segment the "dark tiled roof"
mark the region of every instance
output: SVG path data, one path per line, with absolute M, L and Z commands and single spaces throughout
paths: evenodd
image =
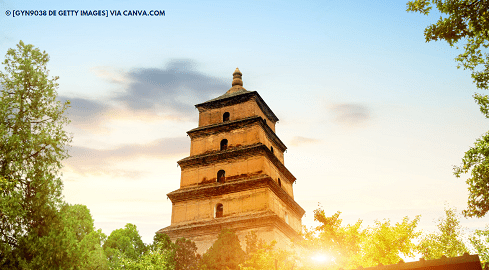
M 203 104 L 212 102 L 229 98 L 249 93 L 255 92 L 257 91 L 249 91 L 243 88 L 238 91 L 230 93 L 226 92 L 226 93 L 220 96 L 202 103 L 195 105 L 197 108 L 199 105 L 203 105 Z
M 356 269 L 371 270 L 482 270 L 480 262 L 478 255 L 470 255 L 466 252 L 463 256 L 447 258 L 448 257 L 443 256 L 439 259 L 431 260 L 420 259 L 419 261 L 413 262 L 409 262 L 405 263 L 401 260 L 398 264 L 388 265 L 381 265 L 374 267 L 363 268 L 361 267 Z

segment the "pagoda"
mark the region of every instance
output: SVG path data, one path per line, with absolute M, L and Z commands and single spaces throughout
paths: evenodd
M 275 133 L 275 128 L 278 118 L 256 91 L 249 91 L 243 88 L 242 74 L 237 67 L 233 75 L 232 86 L 225 94 L 194 106 L 199 110 L 199 126 L 187 132 L 191 140 L 190 155 L 177 162 L 181 169 L 180 188 L 167 194 L 172 203 L 171 225 L 156 232 L 168 234 L 173 241 L 182 236 L 196 243 L 199 253 L 203 254 L 214 242 L 222 228 L 227 228 L 235 232 L 244 246 L 245 235 L 254 230 L 259 238 L 269 242 L 276 239 L 279 247 L 284 247 L 299 235 L 302 228 L 301 219 L 305 212 L 294 200 L 293 183 L 297 180 L 284 165 L 284 152 L 287 148 Z

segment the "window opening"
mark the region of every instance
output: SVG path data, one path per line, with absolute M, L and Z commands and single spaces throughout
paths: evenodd
M 223 115 L 223 122 L 229 121 L 230 119 L 230 113 L 229 112 L 225 112 Z
M 273 146 L 270 147 L 272 153 L 273 155 L 274 151 Z
M 222 183 L 224 182 L 225 178 L 225 171 L 223 170 L 219 170 L 217 174 L 217 182 Z
M 282 186 L 280 178 L 278 178 L 278 185 L 281 187 Z
M 223 205 L 220 203 L 216 205 L 215 210 L 215 218 L 218 218 L 223 217 Z
M 285 212 L 284 218 L 286 223 L 289 224 L 289 221 L 287 212 Z
M 228 144 L 228 140 L 226 139 L 222 139 L 224 140 L 221 140 L 220 146 L 220 150 L 222 151 L 227 149 Z

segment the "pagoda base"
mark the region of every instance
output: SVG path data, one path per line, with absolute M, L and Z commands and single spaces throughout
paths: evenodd
M 179 238 L 184 237 L 193 241 L 196 243 L 198 253 L 203 254 L 217 239 L 218 235 L 222 229 L 226 228 L 236 233 L 240 241 L 243 250 L 246 250 L 246 242 L 245 238 L 248 233 L 254 231 L 259 239 L 269 243 L 274 240 L 277 241 L 277 247 L 284 249 L 289 247 L 291 242 L 299 238 L 299 235 L 282 219 L 272 211 L 262 211 L 251 214 L 218 218 L 198 222 L 172 225 L 159 230 L 157 233 L 167 234 L 173 242 Z

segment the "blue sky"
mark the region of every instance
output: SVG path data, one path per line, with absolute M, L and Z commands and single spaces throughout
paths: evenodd
M 192 106 L 222 94 L 230 88 L 234 69 L 240 67 L 245 89 L 258 91 L 280 120 L 275 131 L 288 147 L 284 163 L 297 178 L 294 188 L 296 201 L 307 211 L 302 224 L 309 226 L 314 225 L 312 212 L 320 204 L 329 215 L 341 210 L 345 224 L 362 218 L 367 225 L 387 217 L 397 223 L 404 216 L 422 215 L 420 229 L 434 230 L 433 220 L 442 216 L 445 203 L 460 210 L 466 207 L 467 189 L 464 179 L 455 179 L 451 166 L 459 164 L 464 153 L 480 135 L 487 131 L 487 123 L 471 98 L 476 89 L 469 72 L 456 69 L 455 57 L 458 51 L 441 42 L 425 43 L 423 32 L 425 27 L 436 20 L 440 14 L 425 16 L 406 12 L 406 1 L 248 1 L 244 3 L 224 1 L 102 1 L 0 1 L 0 53 L 4 54 L 21 40 L 49 53 L 51 60 L 48 65 L 51 75 L 60 76 L 59 96 L 73 102 L 69 117 L 73 120 L 68 129 L 74 136 L 70 159 L 66 161 L 63 173 L 65 201 L 88 205 L 97 226 L 107 233 L 129 222 L 136 224 L 145 242 L 150 243 L 155 231 L 170 224 L 171 204 L 165 195 L 179 187 L 180 173 L 176 161 L 189 155 L 190 142 L 185 132 L 197 126 L 198 111 Z M 165 10 L 165 17 L 61 17 L 14 17 L 4 15 L 7 10 Z M 483 227 L 489 219 L 463 219 L 463 225 L 470 228 Z

